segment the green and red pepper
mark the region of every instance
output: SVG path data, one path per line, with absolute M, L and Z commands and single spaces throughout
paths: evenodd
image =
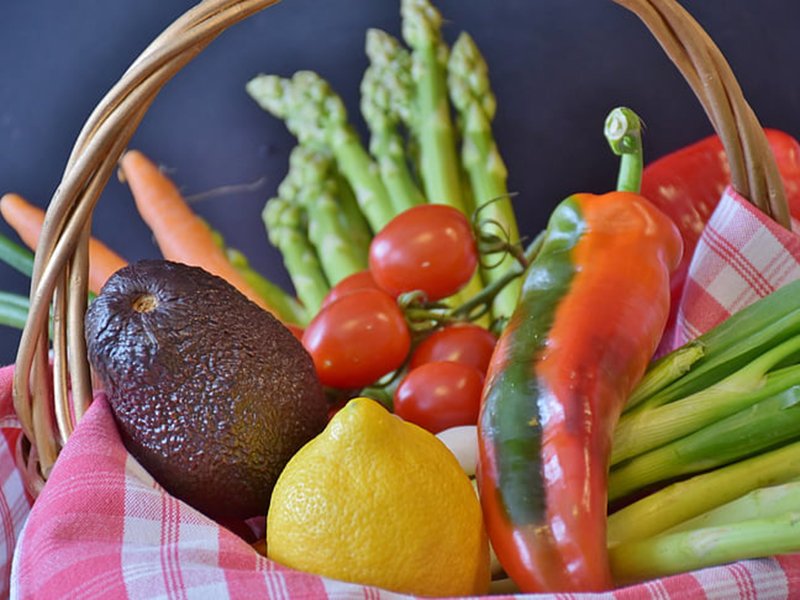
M 682 257 L 682 239 L 676 226 L 663 212 L 637 193 L 641 174 L 641 150 L 638 126 L 626 135 L 635 114 L 612 110 L 617 126 L 606 126 L 611 144 L 623 156 L 618 191 L 603 195 L 577 194 L 565 199 L 552 213 L 541 250 L 527 271 L 518 305 L 499 340 L 489 367 L 478 420 L 479 448 L 478 481 L 487 530 L 497 556 L 506 571 L 523 592 L 598 591 L 613 588 L 606 547 L 607 476 L 612 434 L 627 398 L 642 377 L 662 335 L 669 314 L 670 274 Z M 610 131 L 621 131 L 612 143 Z
M 674 224 L 648 201 L 632 192 L 616 192 L 599 196 L 581 193 L 564 200 L 552 214 L 545 243 L 527 274 L 518 307 L 501 337 L 489 369 L 479 422 L 479 483 L 487 527 L 495 550 L 506 571 L 524 592 L 583 591 L 609 589 L 612 585 L 606 551 L 606 480 L 612 432 L 629 394 L 644 373 L 663 331 L 669 310 L 669 275 L 681 257 L 681 238 Z

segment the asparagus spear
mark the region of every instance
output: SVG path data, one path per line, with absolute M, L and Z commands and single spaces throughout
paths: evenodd
M 375 164 L 364 147 L 355 130 L 349 122 L 343 102 L 326 81 L 311 71 L 298 71 L 290 80 L 273 75 L 259 75 L 247 83 L 246 90 L 260 106 L 275 116 L 284 120 L 288 129 L 303 144 L 333 155 L 339 169 L 347 179 L 355 193 L 359 205 L 373 231 L 379 231 L 394 215 L 394 208 Z
M 411 56 L 392 35 L 377 29 L 368 29 L 366 39 L 366 51 L 371 63 L 364 74 L 361 84 L 361 112 L 371 132 L 369 150 L 376 160 L 384 183 L 392 199 L 396 213 L 426 202 L 426 198 L 415 181 L 406 158 L 404 138 L 399 129 L 403 107 L 408 107 L 409 84 Z
M 410 53 L 397 38 L 382 30 L 375 28 L 367 30 L 365 49 L 371 64 L 379 74 L 380 79 L 385 95 L 384 99 L 387 112 L 400 123 L 404 124 L 407 130 L 416 130 L 415 113 L 413 104 L 414 82 L 412 78 L 412 58 Z
M 352 240 L 340 216 L 340 206 L 335 196 L 335 181 L 331 178 L 332 164 L 331 158 L 300 144 L 293 151 L 290 157 L 290 172 L 279 187 L 279 195 L 285 199 L 296 202 L 304 209 L 308 224 L 307 228 L 309 240 L 314 246 L 324 273 L 331 287 L 351 274 L 368 268 L 368 257 Z
M 795 442 L 779 448 L 711 471 L 671 485 L 649 495 L 609 515 L 607 534 L 609 547 L 654 536 L 685 521 L 740 497 L 756 489 L 796 480 L 800 475 L 800 442 Z
M 447 90 L 446 72 L 449 50 L 441 36 L 442 14 L 427 0 L 401 0 L 402 34 L 405 41 L 412 50 L 413 110 L 414 135 L 419 145 L 419 161 L 425 194 L 429 202 L 449 204 L 467 213 L 471 209 L 464 204 L 456 145 L 456 134 L 453 126 Z
M 425 195 L 429 202 L 447 204 L 469 214 L 474 208 L 466 204 L 460 163 L 457 152 L 457 136 L 452 121 L 447 86 L 447 65 L 449 50 L 441 35 L 442 16 L 428 0 L 401 0 L 402 36 L 411 49 L 412 62 L 411 69 L 413 85 L 412 105 L 413 115 L 410 119 L 413 137 L 419 150 L 418 162 Z M 452 301 L 460 303 L 480 293 L 483 288 L 481 273 L 477 269 L 474 276 Z M 487 327 L 491 322 L 490 315 L 486 315 L 477 321 Z
M 228 247 L 223 235 L 218 231 L 214 229 L 206 222 L 215 244 L 226 256 L 231 265 L 266 302 L 268 306 L 272 307 L 279 318 L 285 322 L 301 325 L 305 325 L 310 318 L 302 304 L 279 286 L 275 285 L 253 269 L 245 255 L 239 250 Z
M 490 225 L 489 232 L 510 243 L 519 243 L 519 235 L 516 218 L 507 189 L 507 170 L 493 135 L 492 123 L 496 110 L 496 99 L 491 89 L 486 61 L 470 35 L 462 32 L 452 47 L 448 63 L 448 86 L 450 97 L 460 116 L 458 120 L 463 140 L 461 160 L 470 180 L 473 198 L 479 211 L 480 220 Z M 516 307 L 521 287 L 521 279 L 516 279 L 497 295 L 492 307 L 494 318 L 508 318 Z M 499 279 L 517 261 L 506 252 L 502 259 L 482 266 L 483 279 L 488 283 Z
M 368 255 L 370 244 L 373 236 L 370 226 L 360 208 L 354 192 L 346 179 L 336 167 L 333 171 L 332 178 L 335 183 L 340 207 L 339 215 L 345 230 L 349 232 L 352 242 L 359 248 L 361 252 Z
M 324 275 L 315 251 L 308 239 L 302 223 L 302 216 L 298 208 L 283 198 L 277 196 L 267 201 L 262 213 L 262 218 L 265 224 L 270 242 L 281 251 L 285 265 L 296 291 L 297 295 L 309 314 L 313 315 L 317 313 L 326 295 L 331 288 Z

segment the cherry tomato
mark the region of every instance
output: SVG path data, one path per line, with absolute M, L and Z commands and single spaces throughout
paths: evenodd
M 363 289 L 343 296 L 319 311 L 306 328 L 303 337 L 303 345 L 312 357 L 320 380 L 323 385 L 344 389 L 360 388 L 370 384 L 402 365 L 410 349 L 410 334 L 402 311 L 394 299 L 384 292 L 376 289 Z
M 330 405 L 329 404 L 328 414 L 327 416 L 329 421 L 349 402 L 351 398 L 347 397 L 337 401 Z
M 471 365 L 482 373 L 486 373 L 497 339 L 493 333 L 481 326 L 470 323 L 448 325 L 433 332 L 421 342 L 412 353 L 409 364 L 409 369 L 413 369 L 425 363 L 440 361 L 448 361 L 459 362 Z
M 346 277 L 333 286 L 324 299 L 321 306 L 324 307 L 342 296 L 352 292 L 364 289 L 380 289 L 369 270 L 363 270 L 354 273 Z
M 484 380 L 483 374 L 474 367 L 466 364 L 448 361 L 426 363 L 410 371 L 404 378 L 396 389 L 394 397 L 394 411 L 397 415 L 434 433 L 456 426 L 477 424 L 478 416 Z
M 402 293 L 421 289 L 430 301 L 434 301 L 451 296 L 467 284 L 477 267 L 478 257 L 476 246 L 468 218 L 456 208 L 440 204 L 427 204 L 416 206 L 401 213 L 391 220 L 372 240 L 369 255 L 369 263 L 372 274 L 379 286 L 395 297 Z

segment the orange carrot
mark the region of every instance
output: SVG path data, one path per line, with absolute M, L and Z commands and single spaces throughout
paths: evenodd
M 225 254 L 215 242 L 212 232 L 205 222 L 193 212 L 174 183 L 151 161 L 141 151 L 129 150 L 122 156 L 120 163 L 122 174 L 130 188 L 140 215 L 152 231 L 164 259 L 200 267 L 226 280 L 251 300 L 277 317 L 277 313 L 251 287 L 229 261 Z
M 39 240 L 45 216 L 44 210 L 30 203 L 18 194 L 9 193 L 0 198 L 0 213 L 8 224 L 14 229 L 21 239 L 30 249 L 35 250 Z M 96 294 L 111 274 L 125 266 L 127 262 L 103 243 L 95 238 L 91 238 L 89 244 L 89 290 Z

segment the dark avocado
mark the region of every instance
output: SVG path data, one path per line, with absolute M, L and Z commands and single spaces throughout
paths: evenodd
M 327 402 L 309 354 L 289 329 L 225 281 L 199 268 L 161 260 L 145 260 L 127 266 L 112 276 L 87 310 L 85 321 L 89 360 L 103 384 L 127 450 L 169 492 L 214 519 L 242 519 L 265 514 L 274 483 L 289 458 L 327 424 Z

